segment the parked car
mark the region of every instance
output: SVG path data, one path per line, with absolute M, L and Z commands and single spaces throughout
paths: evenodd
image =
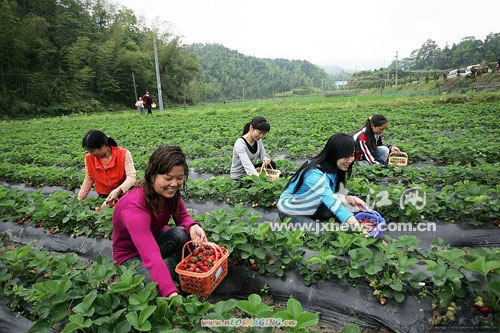
M 489 66 L 488 68 L 487 64 L 478 64 L 474 65 L 471 65 L 466 68 L 466 74 L 464 74 L 468 77 L 475 77 L 480 74 L 482 73 L 486 73 L 490 71 Z
M 449 78 L 453 78 L 461 76 L 466 76 L 466 70 L 464 69 L 456 69 L 451 71 L 450 71 L 447 76 Z

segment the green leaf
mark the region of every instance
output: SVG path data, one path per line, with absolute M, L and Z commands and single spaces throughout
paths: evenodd
M 400 282 L 395 282 L 391 284 L 390 285 L 391 289 L 395 290 L 396 291 L 402 291 L 403 287 L 403 284 Z
M 495 279 L 490 282 L 490 290 L 498 297 L 500 297 L 500 281 L 499 279 Z
M 214 312 L 224 314 L 222 313 L 226 313 L 234 309 L 236 306 L 238 302 L 238 301 L 234 299 L 230 299 L 226 301 L 221 301 L 215 304 L 214 308 Z
M 319 319 L 317 315 L 309 312 L 303 312 L 298 316 L 297 320 L 298 322 L 296 327 L 299 328 L 304 328 L 315 325 L 319 322 Z
M 139 326 L 139 318 L 136 312 L 130 312 L 126 314 L 126 318 L 131 325 L 135 327 Z
M 149 306 L 148 306 L 140 312 L 139 319 L 139 323 L 142 325 L 146 322 L 149 317 L 153 314 L 157 307 L 156 305 L 151 305 Z
M 374 275 L 379 272 L 382 271 L 383 268 L 379 265 L 372 263 L 367 263 L 364 267 L 365 270 L 367 274 L 372 275 Z
M 346 325 L 342 328 L 342 329 L 341 333 L 361 333 L 361 331 L 358 325 L 354 324 L 355 323 L 351 323 Z
M 91 314 L 89 310 L 97 296 L 97 291 L 93 290 L 86 296 L 84 298 L 82 302 L 73 308 L 74 313 L 78 314 L 82 314 L 86 316 L 92 316 L 94 312 L 94 309 L 92 309 Z
M 294 298 L 290 298 L 287 303 L 287 308 L 288 312 L 292 315 L 292 318 L 297 319 L 302 312 L 302 307 L 299 301 L 295 300 Z
M 465 265 L 464 267 L 465 269 L 470 271 L 479 273 L 483 275 L 485 275 L 489 272 L 486 270 L 485 263 L 485 258 L 484 256 L 480 256 L 474 261 Z
M 449 269 L 445 272 L 444 276 L 447 280 L 451 281 L 455 281 L 460 280 L 463 276 L 463 274 L 458 271 L 454 269 Z
M 401 293 L 395 293 L 394 296 L 395 300 L 399 303 L 402 303 L 404 301 L 405 297 L 405 295 Z
M 436 253 L 439 254 L 437 255 L 452 263 L 456 262 L 459 258 L 461 258 L 465 255 L 465 251 L 464 251 L 460 249 L 453 249 L 449 250 Z
M 256 258 L 261 259 L 265 259 L 266 257 L 265 251 L 261 248 L 256 248 L 254 251 L 254 256 L 255 254 Z
M 261 299 L 259 295 L 253 294 L 249 296 L 248 301 L 240 301 L 237 303 L 237 307 L 241 310 L 249 314 L 254 316 L 258 316 L 260 314 L 270 310 L 270 308 L 268 305 L 261 303 Z

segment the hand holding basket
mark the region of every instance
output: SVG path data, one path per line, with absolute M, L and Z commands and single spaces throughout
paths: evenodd
M 280 177 L 281 171 L 273 168 L 270 164 L 269 167 L 269 168 L 265 166 L 259 167 L 256 168 L 256 170 L 259 174 L 260 175 L 264 170 L 264 172 L 269 179 L 270 182 L 274 182 L 276 180 Z
M 199 247 L 192 252 L 189 246 L 194 241 L 190 241 L 185 243 L 182 250 L 182 260 L 176 267 L 175 271 L 178 273 L 182 290 L 187 293 L 195 294 L 201 296 L 209 296 L 213 291 L 227 275 L 228 270 L 227 259 L 230 253 L 223 247 L 221 247 L 214 243 L 208 242 Z M 186 247 L 190 252 L 186 258 L 185 253 Z

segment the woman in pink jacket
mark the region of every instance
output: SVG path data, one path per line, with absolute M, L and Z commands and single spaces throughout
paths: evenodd
M 139 187 L 129 192 L 119 200 L 113 213 L 113 236 L 112 243 L 114 260 L 119 264 L 137 264 L 136 271 L 145 276 L 144 283 L 157 282 L 160 296 L 169 297 L 176 296 L 178 291 L 172 280 L 172 276 L 167 265 L 168 260 L 178 255 L 184 244 L 191 239 L 197 247 L 206 241 L 206 236 L 201 226 L 190 217 L 185 207 L 180 194 L 180 188 L 185 185 L 188 174 L 188 169 L 185 156 L 180 147 L 161 146 L 151 156 L 145 173 L 144 180 Z M 167 224 L 172 216 L 176 226 L 171 228 Z

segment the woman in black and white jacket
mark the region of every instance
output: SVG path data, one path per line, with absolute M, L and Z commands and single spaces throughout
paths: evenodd
M 387 165 L 389 153 L 400 153 L 399 148 L 391 145 L 387 146 L 383 145 L 381 134 L 384 132 L 387 127 L 388 121 L 386 117 L 380 114 L 376 114 L 369 117 L 366 122 L 364 127 L 353 136 L 356 143 L 356 149 L 355 160 L 360 162 L 360 164 L 366 166 L 374 164 L 378 164 Z

